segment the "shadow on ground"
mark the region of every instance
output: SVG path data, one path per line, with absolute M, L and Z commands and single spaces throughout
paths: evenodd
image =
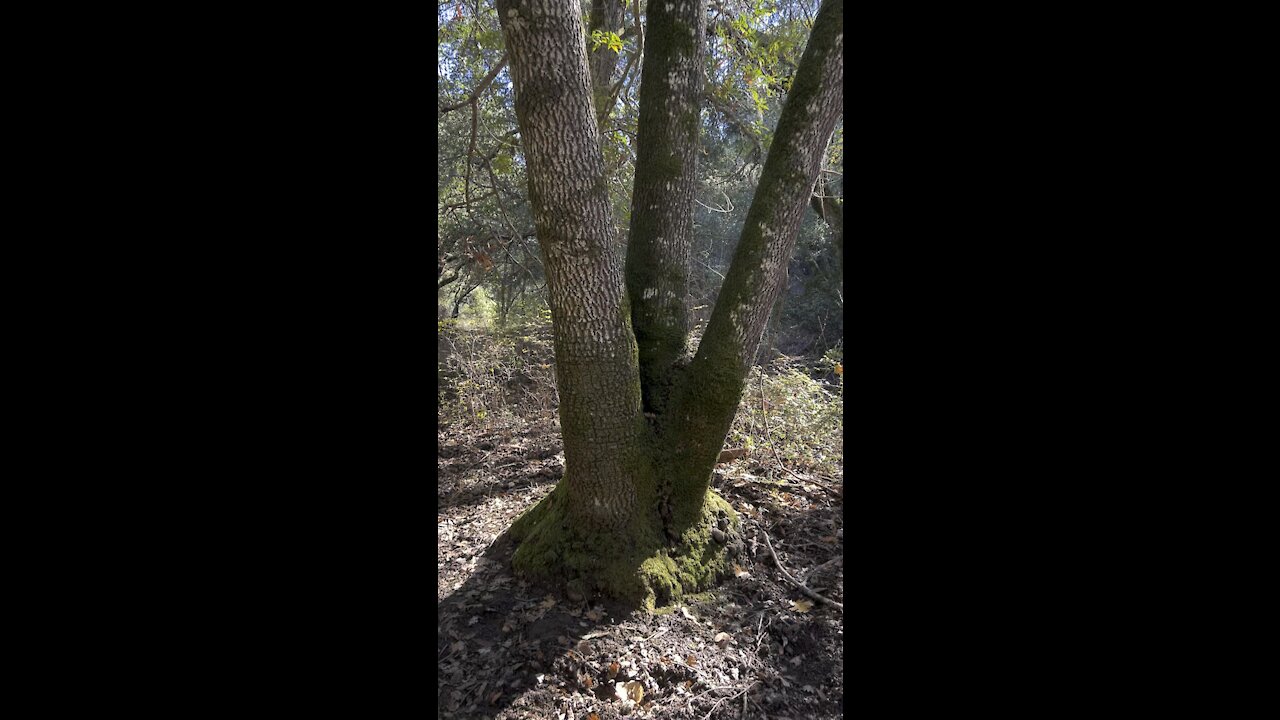
M 632 607 L 600 601 L 570 602 L 561 593 L 513 578 L 509 565 L 513 544 L 504 532 L 474 559 L 474 569 L 460 587 L 440 601 L 438 612 L 438 713 L 442 718 L 545 719 L 585 720 L 593 712 L 602 720 L 622 719 L 625 702 L 616 696 L 616 683 L 635 683 L 641 692 L 639 707 L 626 708 L 626 716 L 686 720 L 726 718 L 802 718 L 809 720 L 843 717 L 842 613 L 826 606 L 805 607 L 795 588 L 781 579 L 761 544 L 742 557 L 743 576 L 730 578 L 714 591 L 689 599 L 664 614 L 651 615 Z M 717 488 L 737 507 L 755 507 L 754 517 L 744 517 L 744 535 L 754 538 L 763 521 L 778 552 L 795 573 L 815 566 L 841 550 L 812 536 L 834 521 L 835 508 L 802 509 L 771 502 L 772 495 L 748 486 L 735 496 L 733 488 Z M 483 503 L 470 513 L 486 512 Z
M 637 608 L 615 603 L 571 603 L 561 595 L 551 595 L 547 589 L 516 580 L 509 569 L 513 544 L 505 532 L 480 557 L 474 573 L 438 606 L 438 713 L 443 718 L 522 718 L 553 718 L 562 711 L 558 682 L 564 679 L 575 655 L 582 657 L 578 644 L 592 641 L 592 633 L 609 632 Z

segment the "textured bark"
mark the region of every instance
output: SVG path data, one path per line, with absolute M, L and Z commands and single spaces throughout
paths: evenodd
M 672 469 L 677 512 L 674 525 L 677 530 L 697 520 L 682 498 L 693 498 L 707 491 L 711 471 L 736 412 L 749 364 L 753 358 L 772 307 L 782 289 L 782 281 L 819 169 L 822 156 L 843 107 L 843 10 L 841 0 L 824 0 L 784 107 L 735 255 L 695 358 L 673 398 L 671 437 L 680 439 Z
M 612 108 L 612 78 L 615 71 L 619 54 L 603 44 L 589 51 L 589 58 L 594 104 L 598 121 L 603 123 Z M 592 0 L 588 32 L 588 38 L 593 31 L 612 32 L 621 35 L 624 22 L 625 7 L 622 0 Z
M 611 243 L 615 226 L 609 204 L 597 128 L 592 107 L 585 37 L 578 3 L 573 0 L 498 0 L 497 5 L 511 62 L 516 111 L 526 155 L 530 203 L 544 260 L 553 328 L 566 472 L 561 484 L 570 523 L 581 529 L 623 528 L 640 517 L 648 445 L 641 408 L 635 339 L 628 322 L 620 260 Z
M 726 572 L 730 556 L 743 548 L 732 508 L 708 488 L 709 476 L 737 407 L 748 362 L 758 343 L 781 280 L 823 151 L 842 107 L 842 17 L 839 2 L 824 2 L 782 118 L 734 260 L 702 344 L 687 374 L 676 378 L 672 370 L 687 341 L 686 292 L 699 115 L 698 101 L 705 16 L 701 0 L 651 4 L 641 91 L 640 143 L 626 281 L 610 241 L 613 234 L 580 5 L 576 0 L 497 0 L 515 91 L 515 106 L 525 153 L 531 206 L 543 255 L 553 323 L 567 473 L 552 493 L 511 526 L 516 571 L 625 597 L 634 594 L 652 601 L 705 587 Z M 652 391 L 649 399 L 665 403 L 667 421 L 647 425 L 642 412 L 642 367 L 648 389 L 673 387 L 671 397 Z M 675 515 L 659 517 L 660 504 L 674 508 Z
M 632 321 L 638 342 L 642 388 L 646 411 L 660 415 L 666 411 L 676 363 L 684 355 L 688 332 L 687 290 L 692 230 L 693 191 L 696 182 L 706 18 L 705 0 L 676 0 L 670 3 L 656 2 L 649 4 L 647 37 L 642 68 L 636 162 L 630 237 L 627 253 L 627 286 L 632 308 Z

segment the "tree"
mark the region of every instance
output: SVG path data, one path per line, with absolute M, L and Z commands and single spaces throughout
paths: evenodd
M 711 472 L 733 419 L 748 370 L 773 305 L 828 142 L 842 110 L 843 46 L 841 2 L 824 0 L 791 85 L 742 234 L 705 333 L 695 349 L 690 348 L 686 302 L 706 17 L 703 1 L 650 2 L 644 42 L 635 178 L 626 266 L 612 240 L 617 226 L 609 202 L 595 96 L 579 0 L 497 0 L 526 164 L 529 203 L 542 252 L 552 318 L 566 473 L 552 493 L 513 524 L 514 568 L 522 574 L 567 582 L 571 595 L 595 590 L 652 603 L 706 587 L 725 571 L 741 544 L 734 510 L 709 487 Z

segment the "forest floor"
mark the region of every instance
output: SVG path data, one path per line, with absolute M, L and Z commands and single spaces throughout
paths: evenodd
M 438 438 L 438 713 L 443 718 L 603 720 L 624 716 L 700 720 L 731 718 L 819 720 L 843 717 L 843 609 L 810 599 L 782 574 L 769 555 L 768 543 L 787 572 L 824 598 L 843 604 L 842 478 L 795 476 L 766 453 L 717 465 L 712 486 L 740 513 L 747 547 L 736 574 L 715 589 L 652 615 L 597 600 L 570 603 L 560 591 L 527 583 L 511 576 L 511 543 L 500 536 L 515 518 L 547 494 L 563 474 L 563 456 L 556 419 L 514 420 L 482 426 L 441 426 Z

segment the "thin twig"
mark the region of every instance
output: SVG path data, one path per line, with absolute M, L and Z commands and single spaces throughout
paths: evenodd
M 471 202 L 471 170 L 476 148 L 478 129 L 478 105 L 477 98 L 473 97 L 470 102 L 472 114 L 470 141 L 465 168 L 464 193 L 466 201 L 466 208 L 469 218 L 472 213 Z M 494 188 L 494 195 L 498 190 Z
M 702 691 L 690 698 L 690 702 L 701 698 L 713 692 L 726 689 L 733 690 L 737 686 L 729 685 L 724 686 L 717 686 L 708 688 Z
M 733 700 L 740 696 L 744 696 L 748 691 L 758 683 L 758 681 L 754 681 L 746 688 L 737 694 L 732 696 L 728 696 L 717 701 L 708 713 L 704 716 L 703 720 L 708 720 L 718 707 L 727 700 Z
M 762 630 L 758 628 L 758 633 L 755 651 L 758 654 L 765 634 L 771 626 L 774 618 L 770 618 L 770 622 L 764 625 Z
M 812 568 L 803 574 L 802 580 L 806 581 L 817 572 L 826 567 L 834 564 L 843 562 L 843 555 L 839 555 Z
M 649 637 L 645 638 L 645 642 L 649 642 L 661 635 L 669 631 L 671 629 L 668 627 L 664 627 Z
M 770 541 L 769 536 L 762 526 L 757 525 L 759 531 L 764 537 L 769 553 L 775 564 L 784 576 L 801 590 L 801 592 L 810 598 L 835 607 L 843 613 L 843 605 L 818 594 L 796 579 L 782 566 L 773 549 Z

